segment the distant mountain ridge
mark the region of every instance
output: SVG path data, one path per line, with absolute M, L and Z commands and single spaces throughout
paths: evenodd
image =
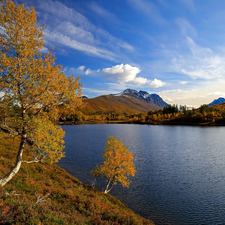
M 221 98 L 216 99 L 212 102 L 208 104 L 210 106 L 220 104 L 225 102 L 225 98 L 219 97 Z
M 139 92 L 135 90 L 131 89 L 127 89 L 122 92 L 118 94 L 116 94 L 117 96 L 120 95 L 125 95 L 133 97 L 139 99 L 148 103 L 152 103 L 162 108 L 165 108 L 163 107 L 170 105 L 168 104 L 164 101 L 163 100 L 159 95 L 155 94 L 149 94 L 149 93 L 145 91 L 141 91 L 141 89 Z
M 142 91 L 138 91 L 130 89 L 127 89 L 122 92 L 117 94 L 115 94 L 105 95 L 94 98 L 86 98 L 88 99 L 83 98 L 84 106 L 79 110 L 85 114 L 89 114 L 118 113 L 123 114 L 121 113 L 131 114 L 144 112 L 161 109 L 168 105 L 166 102 L 164 102 L 160 96 L 155 94 L 149 94 L 148 92 Z

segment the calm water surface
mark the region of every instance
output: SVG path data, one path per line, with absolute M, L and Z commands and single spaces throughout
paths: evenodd
M 66 132 L 65 141 L 66 149 L 65 147 L 66 157 L 59 161 L 59 165 L 73 175 L 83 182 L 91 185 L 94 180 L 89 171 L 97 164 L 101 164 L 107 136 L 117 136 L 129 150 L 134 154 L 134 162 L 137 172 L 131 183 L 130 188 L 123 188 L 118 185 L 114 187 L 110 193 L 118 198 L 134 211 L 144 217 L 152 220 L 157 224 L 171 224 L 175 225 L 196 224 L 225 224 L 225 127 L 203 127 L 181 126 L 159 126 L 145 125 L 123 124 L 104 124 L 100 125 L 88 125 L 62 126 Z M 96 187 L 101 190 L 106 186 L 105 180 L 98 178 L 96 183 Z

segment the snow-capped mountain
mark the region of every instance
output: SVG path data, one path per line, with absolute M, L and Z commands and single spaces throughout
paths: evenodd
M 223 103 L 225 102 L 225 98 L 221 98 L 223 97 L 216 99 L 212 102 L 208 105 L 210 106 Z
M 146 102 L 148 103 L 152 103 L 158 106 L 163 108 L 164 107 L 170 105 L 163 101 L 163 100 L 159 95 L 155 94 L 149 94 L 148 92 L 144 91 L 138 91 L 131 89 L 127 89 L 122 92 L 118 94 L 116 94 L 117 96 L 120 95 L 124 95 L 133 97 Z

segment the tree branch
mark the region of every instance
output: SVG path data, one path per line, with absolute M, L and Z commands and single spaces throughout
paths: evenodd
M 22 160 L 23 163 L 29 163 L 27 164 L 32 163 L 36 163 L 41 162 L 41 160 L 37 160 L 29 161 Z
M 0 125 L 0 130 L 1 130 L 5 133 L 7 133 L 13 136 L 18 136 L 21 134 L 19 132 L 15 132 L 15 131 L 6 126 L 4 126 Z
M 22 134 L 19 132 L 17 132 L 6 126 L 4 126 L 0 125 L 0 131 L 1 129 L 4 133 L 11 134 L 9 135 L 16 137 L 14 136 L 19 136 Z M 34 141 L 31 140 L 27 138 L 26 141 L 30 146 L 33 146 L 35 144 Z
M 45 196 L 42 197 L 41 196 L 37 194 L 37 192 L 35 192 L 35 195 L 37 198 L 36 204 L 38 204 L 39 202 L 43 202 L 46 201 L 47 199 L 44 199 L 50 195 L 50 193 L 46 194 Z M 48 199 L 49 199 L 49 198 Z

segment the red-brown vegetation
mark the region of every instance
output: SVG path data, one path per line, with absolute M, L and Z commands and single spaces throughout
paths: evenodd
M 80 225 L 91 224 L 154 224 L 150 221 L 145 219 L 134 213 L 117 199 L 110 195 L 102 193 L 96 189 L 84 184 L 61 168 L 54 164 L 50 165 L 40 163 L 36 164 L 22 164 L 21 168 L 17 175 L 6 185 L 0 189 L 0 224 L 76 224 Z M 0 176 L 8 172 L 14 164 L 15 157 L 19 141 L 17 138 L 13 139 L 0 131 Z

